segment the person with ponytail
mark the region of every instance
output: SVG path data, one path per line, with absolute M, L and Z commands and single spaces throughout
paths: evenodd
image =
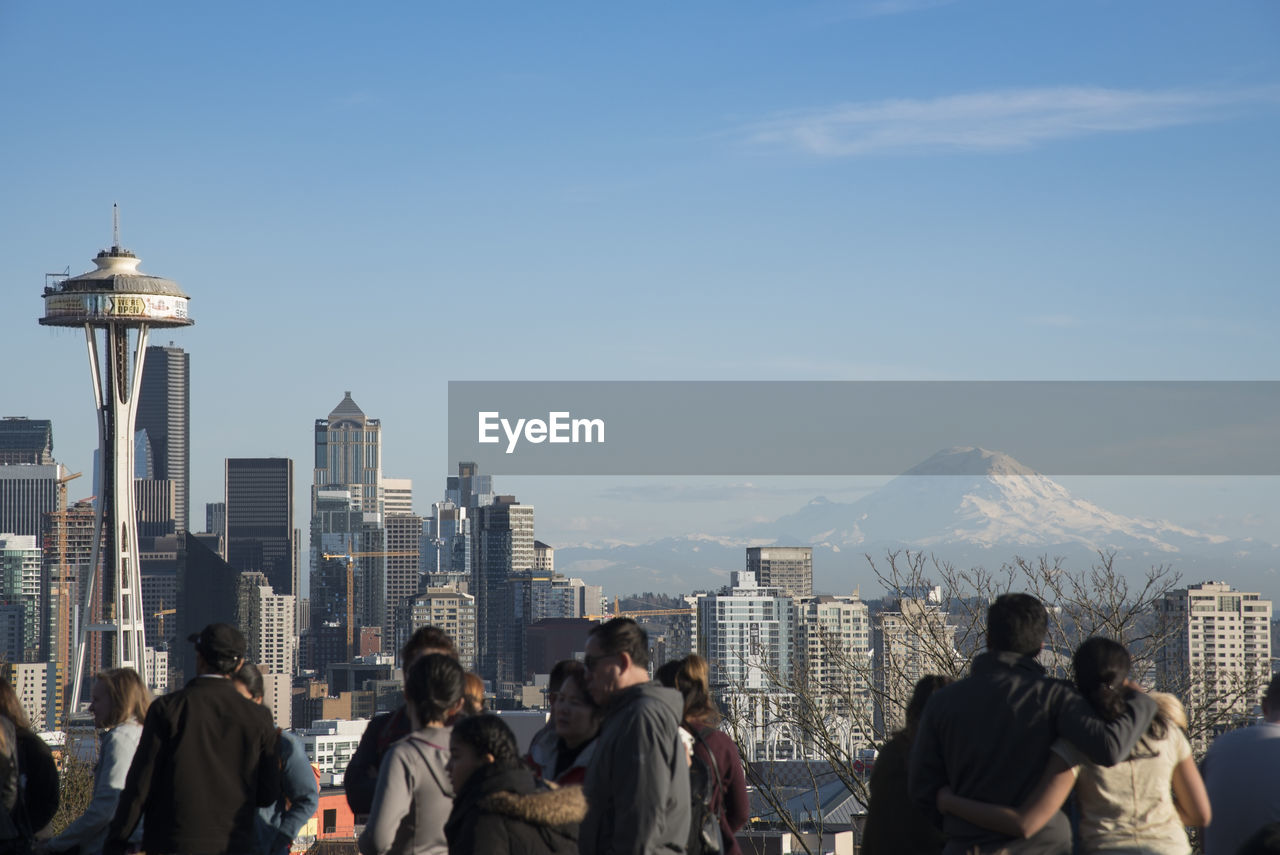
M 521 764 L 516 738 L 508 726 L 497 715 L 483 714 L 462 719 L 453 727 L 447 768 L 456 796 L 445 830 L 450 855 L 575 855 L 580 824 L 588 807 L 580 785 L 541 789 L 532 771 Z
M 961 798 L 945 787 L 936 797 L 939 811 L 1016 838 L 1030 837 L 1057 813 L 1074 785 L 1080 810 L 1079 852 L 1115 855 L 1189 855 L 1192 850 L 1185 830 L 1186 826 L 1207 827 L 1211 818 L 1210 802 L 1184 732 L 1187 720 L 1181 703 L 1172 695 L 1152 693 L 1159 710 L 1128 759 L 1110 768 L 1089 761 L 1071 744 L 1062 739 L 1053 746 L 1053 755 L 1037 790 L 1018 809 Z M 1083 642 L 1072 659 L 1076 685 L 1102 719 L 1113 721 L 1125 713 L 1129 683 L 1130 657 L 1125 647 L 1110 639 L 1095 636 Z
M 690 737 L 692 757 L 699 759 L 715 777 L 709 806 L 719 820 L 724 855 L 742 855 L 735 836 L 750 817 L 750 805 L 746 787 L 745 773 L 737 745 L 729 736 L 717 729 L 721 715 L 711 695 L 709 684 L 709 666 L 705 659 L 695 653 L 682 659 L 665 663 L 654 676 L 666 687 L 678 689 L 685 700 L 681 728 Z
M 442 653 L 431 653 L 417 659 L 409 669 L 405 682 L 405 707 L 412 729 L 408 735 L 393 744 L 380 763 L 369 820 L 358 840 L 359 851 L 364 855 L 444 855 L 448 850 L 444 827 L 450 813 L 454 794 L 445 769 L 449 756 L 450 728 L 445 724 L 463 708 L 464 671 L 456 659 Z

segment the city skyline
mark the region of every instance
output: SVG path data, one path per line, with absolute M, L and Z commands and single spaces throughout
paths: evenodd
M 0 414 L 53 420 L 56 460 L 88 476 L 95 431 L 76 333 L 36 328 L 42 275 L 67 268 L 76 276 L 110 240 L 110 203 L 121 202 L 121 243 L 190 290 L 198 323 L 176 342 L 191 356 L 190 517 L 220 498 L 224 459 L 287 456 L 306 471 L 310 422 L 346 389 L 385 425 L 384 474 L 413 479 L 417 514 L 425 514 L 456 462 L 445 459 L 444 388 L 449 379 L 1275 379 L 1280 363 L 1272 341 L 1280 308 L 1271 280 L 1278 254 L 1268 233 L 1280 180 L 1271 146 L 1280 112 L 1279 12 L 1272 6 L 1013 4 L 849 2 L 745 10 L 720 4 L 685 10 L 537 12 L 511 5 L 498 18 L 467 9 L 374 10 L 355 18 L 323 5 L 304 19 L 284 9 L 261 10 L 229 30 L 222 10 L 124 11 L 110 18 L 33 8 L 5 9 L 0 38 L 16 133 L 0 143 L 16 173 L 0 221 L 12 247 L 0 263 L 7 290 L 0 359 L 39 370 L 14 372 L 0 397 Z M 555 546 L 724 531 L 791 513 L 816 496 L 854 498 L 884 479 L 500 479 L 500 490 L 538 507 L 539 538 Z M 1274 478 L 1064 483 L 1116 512 L 1162 518 L 1207 531 L 1280 541 Z M 61 129 L 117 103 L 146 135 L 86 139 Z M 172 70 L 159 78 L 142 53 L 119 52 L 107 88 L 90 56 L 103 41 L 158 50 Z M 345 334 L 357 356 L 323 360 L 320 339 Z M 1280 597 L 1275 578 L 1229 580 Z M 306 478 L 296 478 L 294 507 L 306 507 Z M 71 484 L 71 501 L 88 494 L 89 477 Z

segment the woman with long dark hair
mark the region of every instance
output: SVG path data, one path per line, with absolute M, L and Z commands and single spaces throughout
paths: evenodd
M 1104 852 L 1108 855 L 1186 855 L 1192 851 L 1184 828 L 1208 826 L 1211 816 L 1210 804 L 1184 732 L 1187 718 L 1180 702 L 1170 694 L 1151 693 L 1160 708 L 1149 729 L 1127 760 L 1112 767 L 1096 766 L 1063 739 L 1053 746 L 1054 755 L 1036 792 L 1019 808 L 988 804 L 957 796 L 945 787 L 938 793 L 938 810 L 1012 837 L 1025 838 L 1035 834 L 1061 807 L 1074 785 L 1080 809 L 1080 852 Z M 1112 640 L 1095 636 L 1083 642 L 1073 658 L 1076 685 L 1102 719 L 1113 720 L 1125 713 L 1131 660 L 1126 648 Z
M 450 729 L 445 723 L 458 713 L 463 705 L 464 671 L 456 660 L 444 654 L 432 653 L 417 659 L 410 668 L 405 681 L 406 709 L 413 729 L 407 736 L 394 743 L 381 762 L 369 821 L 357 842 L 361 855 L 443 855 L 448 849 L 444 828 L 452 806 L 453 793 L 445 769 L 449 756 Z
M 927 701 L 934 692 L 952 682 L 950 676 L 926 675 L 916 683 L 905 711 L 905 724 L 885 744 L 877 755 L 870 780 L 870 795 L 862 846 L 863 855 L 934 855 L 941 852 L 947 840 L 911 800 L 908 791 L 908 761 L 913 740 Z

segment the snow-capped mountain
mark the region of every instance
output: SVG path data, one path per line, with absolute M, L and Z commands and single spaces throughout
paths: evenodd
M 1099 551 L 1116 552 L 1119 561 L 1144 569 L 1154 564 L 1171 564 L 1193 578 L 1227 578 L 1233 569 L 1263 570 L 1280 567 L 1280 551 L 1275 546 L 1199 532 L 1168 522 L 1124 516 L 1077 497 L 1057 482 L 1026 467 L 1007 455 L 978 448 L 953 448 L 939 452 L 856 502 L 840 503 L 817 498 L 790 515 L 721 537 L 701 534 L 603 550 L 569 548 L 557 551 L 558 569 L 572 574 L 577 561 L 606 587 L 633 590 L 644 588 L 675 591 L 717 587 L 727 581 L 728 571 L 744 566 L 744 547 L 754 544 L 809 545 L 815 547 L 815 585 L 821 590 L 842 591 L 870 582 L 864 553 L 876 557 L 903 548 L 928 552 L 957 564 L 996 566 L 1015 557 L 1059 556 L 1078 566 L 1089 564 Z

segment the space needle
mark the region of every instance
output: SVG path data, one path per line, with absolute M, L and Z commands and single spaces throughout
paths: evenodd
M 189 327 L 193 322 L 188 313 L 189 298 L 174 281 L 139 272 L 139 258 L 119 244 L 118 208 L 113 219 L 113 246 L 94 257 L 95 270 L 45 286 L 42 325 L 84 328 L 97 414 L 100 453 L 93 550 L 76 647 L 72 706 L 79 704 L 88 632 L 101 634 L 103 667 L 130 667 L 145 677 L 145 638 L 134 485 L 135 462 L 134 435 L 143 364 L 150 328 Z M 103 574 L 101 588 L 95 585 L 95 574 L 100 566 Z M 93 609 L 100 590 L 99 610 Z

